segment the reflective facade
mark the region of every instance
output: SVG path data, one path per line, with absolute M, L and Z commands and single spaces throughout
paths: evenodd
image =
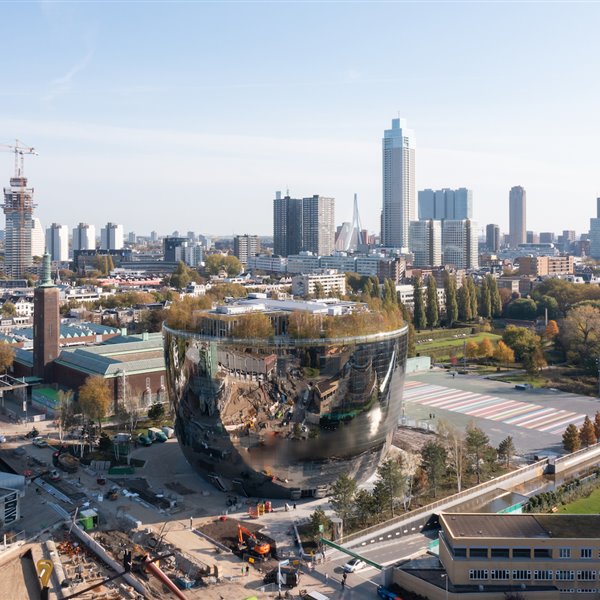
M 359 482 L 372 475 L 389 448 L 393 432 L 401 415 L 402 393 L 407 351 L 407 328 L 358 338 L 300 340 L 278 337 L 272 340 L 236 340 L 175 331 L 165 326 L 165 356 L 169 394 L 176 413 L 175 431 L 186 458 L 197 471 L 219 488 L 250 496 L 272 498 L 325 497 L 328 487 L 344 472 Z

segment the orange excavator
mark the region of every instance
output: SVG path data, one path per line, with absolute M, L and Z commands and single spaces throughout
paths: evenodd
M 264 559 L 268 557 L 271 549 L 268 543 L 259 541 L 256 536 L 256 535 L 243 526 L 238 524 L 238 539 L 240 546 L 245 545 L 248 551 Z

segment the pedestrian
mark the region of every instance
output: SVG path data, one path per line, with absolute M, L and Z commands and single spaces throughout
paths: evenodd
M 246 567 L 242 566 L 241 569 L 242 576 L 244 576 L 245 572 L 245 568 Z
M 249 574 L 249 565 L 247 565 L 245 571 L 246 576 L 250 575 Z
M 325 584 L 329 583 L 328 582 L 328 578 L 329 576 L 327 572 L 325 574 Z
M 342 579 L 341 582 L 341 586 L 342 592 L 345 588 L 345 579 Z
M 293 505 L 293 509 L 296 510 L 297 508 L 297 506 L 295 502 Z

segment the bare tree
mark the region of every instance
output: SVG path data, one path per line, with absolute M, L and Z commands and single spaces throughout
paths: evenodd
M 457 429 L 445 421 L 440 420 L 438 423 L 438 432 L 448 452 L 448 461 L 450 468 L 454 471 L 456 479 L 458 493 L 462 490 L 462 481 L 465 465 L 465 436 L 463 432 Z

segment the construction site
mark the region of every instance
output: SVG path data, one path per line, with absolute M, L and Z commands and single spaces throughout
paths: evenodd
M 40 425 L 40 436 L 28 439 L 26 434 L 9 436 L 0 446 L 0 476 L 13 487 L 21 484 L 16 501 L 15 520 L 4 524 L 4 544 L 0 544 L 0 564 L 8 593 L 0 596 L 14 600 L 33 598 L 82 599 L 152 598 L 223 599 L 268 598 L 277 596 L 277 584 L 266 582 L 282 558 L 293 560 L 296 553 L 285 505 L 239 497 L 219 492 L 196 476 L 184 458 L 175 439 L 149 448 L 138 448 L 133 454 L 144 459 L 144 465 L 131 474 L 108 474 L 99 463 L 87 465 L 75 461 L 76 468 L 70 472 L 57 465 L 55 454 L 60 446 L 51 433 Z M 8 515 L 8 500 L 3 514 Z

